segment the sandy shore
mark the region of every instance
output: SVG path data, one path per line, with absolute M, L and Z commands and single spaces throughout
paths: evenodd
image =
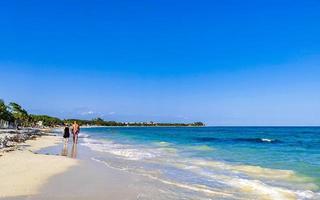
M 51 199 L 68 200 L 76 199 L 84 200 L 91 199 L 98 200 L 111 199 L 120 200 L 151 199 L 143 197 L 147 194 L 151 196 L 156 196 L 158 192 L 156 187 L 151 184 L 149 179 L 123 171 L 110 168 L 100 163 L 94 162 L 90 159 L 92 155 L 88 149 L 78 145 L 73 145 L 71 141 L 66 147 L 61 138 L 57 136 L 43 136 L 34 140 L 29 140 L 24 143 L 19 144 L 18 149 L 14 151 L 3 153 L 0 157 L 0 200 L 18 200 L 22 199 L 35 200 Z
M 18 150 L 5 153 L 0 157 L 0 175 L 1 179 L 0 184 L 0 197 L 3 198 L 25 196 L 34 195 L 38 193 L 42 185 L 46 183 L 51 177 L 62 173 L 71 167 L 78 164 L 77 160 L 60 156 L 36 154 L 33 152 L 43 148 L 53 146 L 61 142 L 61 141 L 58 137 L 48 136 L 43 136 L 34 140 L 30 140 L 18 145 Z
M 61 136 L 43 136 L 34 140 L 29 140 L 24 143 L 19 144 L 17 150 L 9 152 L 2 153 L 0 157 L 0 200 L 85 200 L 103 200 L 107 199 L 118 200 L 140 200 L 159 199 L 163 200 L 190 199 L 198 199 L 199 194 L 205 194 L 202 199 L 246 199 L 241 194 L 251 193 L 258 199 L 297 199 L 296 195 L 291 192 L 274 188 L 268 187 L 256 181 L 250 183 L 234 181 L 234 187 L 238 190 L 210 190 L 204 187 L 195 187 L 191 185 L 159 179 L 156 173 L 152 177 L 152 174 L 147 174 L 140 168 L 136 168 L 142 172 L 137 174 L 125 165 L 131 165 L 140 166 L 134 161 L 128 162 L 113 155 L 97 151 L 93 151 L 84 145 L 84 140 L 80 139 L 78 145 L 74 145 L 71 141 L 65 146 Z M 238 166 L 230 169 L 233 170 L 249 172 L 256 176 L 259 175 L 274 176 L 274 174 L 261 168 L 242 166 Z M 282 177 L 292 177 L 291 173 L 284 171 L 281 172 Z M 212 163 L 211 161 L 212 166 L 220 166 L 222 163 Z M 54 133 L 59 135 L 59 131 Z

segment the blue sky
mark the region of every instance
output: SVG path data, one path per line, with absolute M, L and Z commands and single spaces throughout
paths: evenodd
M 6 102 L 15 101 L 26 107 L 29 112 L 39 114 L 49 114 L 64 118 L 73 117 L 85 118 L 102 117 L 107 120 L 130 121 L 161 121 L 180 122 L 203 121 L 210 125 L 320 125 L 320 25 L 320 2 L 315 0 L 303 1 L 270 0 L 266 1 L 241 0 L 211 1 L 179 1 L 57 1 L 6 1 L 0 1 L 0 95 Z

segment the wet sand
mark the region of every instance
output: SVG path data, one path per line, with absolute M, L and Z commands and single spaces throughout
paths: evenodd
M 46 136 L 33 141 L 28 141 L 24 144 L 20 145 L 20 150 L 7 153 L 0 158 L 0 176 L 2 180 L 0 184 L 0 199 L 16 200 L 21 199 L 39 200 L 48 199 L 59 199 L 63 200 L 82 199 L 92 199 L 96 200 L 109 199 L 119 199 L 123 200 L 140 199 L 149 199 L 144 197 L 146 193 L 152 196 L 157 192 L 154 187 L 148 189 L 148 182 L 151 181 L 143 177 L 123 171 L 110 168 L 102 164 L 90 161 L 90 154 L 85 147 L 81 147 L 81 145 L 72 145 L 71 141 L 67 146 L 63 145 L 63 141 L 58 137 Z
M 141 200 L 152 199 L 170 200 L 175 199 L 201 199 L 195 197 L 204 190 L 207 195 L 204 199 L 247 199 L 241 194 L 251 193 L 259 199 L 297 199 L 295 195 L 286 191 L 271 190 L 264 185 L 256 183 L 252 185 L 246 182 L 241 182 L 235 181 L 233 184 L 237 191 L 209 190 L 205 188 L 195 188 L 189 185 L 176 183 L 154 178 L 158 176 L 149 176 L 135 173 L 130 171 L 129 162 L 127 166 L 115 167 L 119 161 L 114 155 L 107 156 L 107 154 L 94 151 L 83 145 L 75 145 L 70 141 L 66 146 L 60 137 L 54 136 L 44 136 L 35 140 L 28 141 L 20 145 L 19 150 L 7 153 L 0 157 L 0 199 L 13 200 L 27 199 L 30 200 L 41 200 L 45 199 L 52 200 L 85 200 L 89 199 L 96 200 L 103 200 L 107 199 L 118 200 L 132 200 L 137 199 Z M 273 176 L 274 174 L 259 167 L 233 166 L 232 170 L 250 172 L 259 175 Z M 212 165 L 216 171 L 222 164 L 217 162 L 206 163 L 202 163 L 198 161 L 196 165 Z M 291 178 L 292 174 L 288 171 L 280 170 L 276 170 L 276 174 L 282 174 L 282 176 Z M 101 156 L 105 162 L 97 162 Z M 223 164 L 223 168 L 229 167 Z

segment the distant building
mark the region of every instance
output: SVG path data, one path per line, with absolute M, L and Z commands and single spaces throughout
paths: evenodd
M 43 121 L 39 121 L 35 124 L 39 127 L 43 127 Z

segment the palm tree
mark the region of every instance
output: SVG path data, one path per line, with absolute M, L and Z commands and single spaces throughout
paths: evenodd
M 9 112 L 8 107 L 8 105 L 7 107 L 2 99 L 0 99 L 0 119 L 11 122 L 15 121 L 14 120 L 14 119 L 13 115 Z
M 19 104 L 12 102 L 9 104 L 9 108 L 13 116 L 16 120 L 18 124 L 23 126 L 27 126 L 29 121 L 29 116 L 26 110 L 22 108 Z

